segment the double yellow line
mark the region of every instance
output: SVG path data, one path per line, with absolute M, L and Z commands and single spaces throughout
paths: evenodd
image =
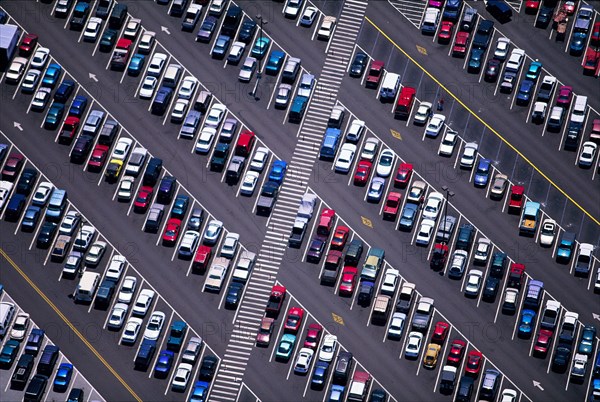
M 125 381 L 110 365 L 81 333 L 67 318 L 60 310 L 39 288 L 28 276 L 6 253 L 1 247 L 0 250 L 0 254 L 35 291 L 54 311 L 88 348 L 100 361 L 129 392 L 137 402 L 143 402 L 142 400 Z
M 384 37 L 420 69 L 437 84 L 442 88 L 464 108 L 488 129 L 504 142 L 509 147 L 519 155 L 524 160 L 537 172 L 572 203 L 576 206 L 595 223 L 600 227 L 600 221 L 585 209 L 553 181 L 535 165 L 521 152 L 500 134 L 474 112 L 453 93 L 414 59 L 369 18 L 365 15 L 365 20 L 368 22 Z

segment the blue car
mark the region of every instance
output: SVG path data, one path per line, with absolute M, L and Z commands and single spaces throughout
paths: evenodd
M 600 398 L 599 399 L 600 393 L 600 378 L 597 378 L 593 380 L 592 390 L 590 393 L 589 401 L 592 402 L 597 402 Z
M 281 185 L 285 176 L 287 169 L 287 162 L 279 160 L 274 162 L 268 177 L 268 181 L 273 181 L 280 185 Z
M 69 363 L 61 363 L 57 371 L 56 376 L 53 383 L 53 388 L 55 392 L 65 392 L 68 388 L 72 376 L 73 370 L 73 365 Z
M 535 85 L 534 81 L 527 79 L 522 81 L 519 88 L 516 99 L 516 104 L 525 106 L 528 105 L 531 98 L 532 93 L 534 89 Z
M 31 205 L 33 206 L 29 206 L 25 213 L 24 217 L 21 223 L 21 230 L 25 232 L 32 232 L 36 226 L 38 222 L 41 211 L 40 207 Z
M 489 177 L 491 162 L 489 159 L 480 159 L 475 173 L 474 182 L 475 187 L 486 187 L 489 180 Z
M 44 123 L 44 128 L 49 129 L 56 129 L 64 114 L 65 106 L 63 103 L 58 103 L 54 102 L 51 106 L 45 118 Z
M 257 58 L 257 59 L 261 59 L 264 57 L 268 50 L 270 45 L 270 39 L 266 37 L 259 37 L 255 42 L 253 47 L 252 48 L 251 52 L 251 56 Z
M 328 401 L 333 402 L 340 402 L 344 400 L 345 388 L 344 386 L 336 384 L 335 384 L 331 386 L 331 387 Z
M 530 65 L 526 74 L 526 78 L 535 81 L 539 78 L 542 68 L 542 63 L 538 61 L 533 61 Z
M 596 334 L 596 330 L 595 327 L 590 325 L 591 326 L 585 326 L 582 333 L 578 348 L 578 353 L 585 354 L 585 355 L 592 356 Z
M 535 324 L 536 311 L 530 309 L 526 309 L 522 311 L 519 325 L 518 334 L 519 338 L 526 338 L 526 339 L 530 338 Z
M 168 375 L 173 364 L 174 358 L 175 356 L 173 351 L 167 350 L 163 350 L 160 354 L 156 363 L 154 371 L 154 376 L 157 378 L 166 378 Z
M 171 213 L 171 217 L 174 218 L 183 219 L 188 208 L 190 198 L 185 195 L 178 195 L 175 200 Z
M 62 67 L 55 63 L 51 63 L 46 70 L 46 71 L 42 80 L 42 86 L 47 87 L 54 88 L 59 79 L 62 72 Z
M 265 69 L 265 73 L 269 75 L 277 75 L 281 68 L 285 59 L 285 52 L 278 50 L 273 50 L 270 55 L 267 63 Z
M 75 86 L 75 82 L 70 80 L 64 80 L 60 85 L 54 95 L 54 100 L 58 102 L 65 103 L 70 97 L 73 91 Z
M 69 109 L 68 115 L 71 116 L 75 117 L 82 118 L 82 117 L 87 106 L 88 100 L 85 96 L 79 95 L 74 98 L 74 99 Z
M 583 50 L 587 42 L 587 33 L 583 32 L 575 32 L 572 36 L 569 46 L 569 51 L 571 55 L 580 56 L 583 52 Z
M 311 388 L 319 390 L 323 389 L 324 386 L 327 380 L 328 376 L 329 363 L 321 361 L 318 361 L 315 366 L 311 380 Z
M 418 213 L 419 208 L 417 204 L 411 203 L 406 203 L 402 211 L 399 224 L 399 229 L 406 231 L 412 231 L 416 217 Z
M 20 344 L 19 342 L 13 339 L 9 339 L 5 344 L 0 353 L 0 367 L 4 369 L 10 368 L 15 360 L 19 352 Z M 3 288 L 1 284 L 0 288 Z
M 209 382 L 201 381 L 196 381 L 192 392 L 189 399 L 190 402 L 205 402 L 207 399 L 210 386 Z
M 287 362 L 290 358 L 295 346 L 296 340 L 296 335 L 285 333 L 282 337 L 277 348 L 276 355 L 276 360 L 284 361 Z
M 243 291 L 243 284 L 238 282 L 232 282 L 229 286 L 227 291 L 225 303 L 225 307 L 228 309 L 236 309 L 237 307 Z
M 138 76 L 142 70 L 145 62 L 145 56 L 140 54 L 135 53 L 132 57 L 128 67 L 128 74 L 131 76 Z
M 470 55 L 468 63 L 468 69 L 467 69 L 469 73 L 477 73 L 480 71 L 482 63 L 482 59 L 484 54 L 484 50 L 477 48 L 473 49 L 472 48 Z
M 220 59 L 225 58 L 224 57 L 227 52 L 230 45 L 231 40 L 229 36 L 223 35 L 219 35 L 215 43 L 211 54 L 213 58 L 218 58 Z
M 378 203 L 381 199 L 383 192 L 385 188 L 385 179 L 380 177 L 376 177 L 372 179 L 372 180 L 368 190 L 367 197 L 368 202 Z

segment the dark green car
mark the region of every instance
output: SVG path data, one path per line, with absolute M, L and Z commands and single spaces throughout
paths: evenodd
M 64 114 L 65 106 L 63 103 L 58 103 L 54 102 L 51 106 L 45 118 L 44 123 L 44 128 L 53 130 L 56 129 Z
M 110 52 L 115 44 L 118 33 L 116 30 L 112 29 L 107 29 L 102 36 L 99 45 L 100 51 L 105 52 Z
M 0 367 L 7 369 L 11 367 L 17 356 L 20 348 L 20 343 L 13 339 L 11 339 L 6 342 L 0 353 Z

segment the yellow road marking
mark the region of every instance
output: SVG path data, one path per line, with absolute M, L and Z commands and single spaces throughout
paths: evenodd
M 373 228 L 373 225 L 371 220 L 365 217 L 361 216 L 361 220 L 363 224 L 364 225 L 370 228 Z
M 416 48 L 418 52 L 424 55 L 427 55 L 427 51 L 426 48 L 422 47 L 423 46 L 416 45 Z
M 58 308 L 37 286 L 28 276 L 24 271 L 19 268 L 16 264 L 6 253 L 1 247 L 0 249 L 0 254 L 19 274 L 54 311 L 88 348 L 101 362 L 115 377 L 130 393 L 138 402 L 143 402 L 142 400 L 125 381 L 109 364 L 89 342 L 81 333 L 66 317 Z
M 332 313 L 332 317 L 335 322 L 341 325 L 345 325 L 344 322 L 343 318 L 341 316 L 334 313 Z
M 562 189 L 535 165 L 531 161 L 506 139 L 475 113 L 454 94 L 414 59 L 403 49 L 396 43 L 380 28 L 371 20 L 365 15 L 365 20 L 370 23 L 373 27 L 402 53 L 442 88 L 463 107 L 488 129 L 504 142 L 508 146 L 520 156 L 524 160 L 537 172 L 564 196 L 576 206 L 595 223 L 600 227 L 600 221 L 593 216 Z
M 402 136 L 401 136 L 400 132 L 396 131 L 397 130 L 390 129 L 391 135 L 395 138 L 401 140 L 402 140 Z

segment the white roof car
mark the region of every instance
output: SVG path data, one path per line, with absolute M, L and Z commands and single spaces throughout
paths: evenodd
M 504 389 L 502 392 L 500 402 L 515 402 L 517 399 L 518 394 L 515 390 L 509 389 Z
M 472 270 L 468 272 L 467 281 L 465 287 L 464 292 L 466 296 L 476 297 L 480 290 L 483 278 L 483 272 L 480 270 Z
M 439 146 L 438 153 L 441 156 L 452 156 L 457 140 L 458 136 L 458 132 L 449 128 L 444 135 L 442 140 Z
M 83 225 L 82 227 L 76 235 L 76 237 L 73 243 L 73 249 L 79 251 L 86 251 L 91 243 L 92 239 L 96 233 L 96 229 L 90 225 Z
M 142 323 L 142 319 L 135 317 L 130 317 L 126 324 L 123 332 L 121 336 L 121 344 L 133 344 L 136 342 Z
M 226 113 L 227 108 L 225 105 L 217 103 L 212 106 L 206 117 L 205 124 L 206 126 L 215 128 L 215 129 L 219 127 Z
M 30 67 L 31 68 L 43 68 L 47 62 L 49 57 L 50 51 L 48 48 L 42 47 L 38 47 L 31 60 Z
M 424 181 L 420 181 L 413 182 L 409 192 L 406 196 L 407 201 L 415 203 L 420 204 L 422 199 L 424 196 L 427 185 Z
M 198 138 L 195 149 L 196 153 L 203 153 L 205 154 L 209 152 L 212 146 L 212 144 L 216 135 L 216 130 L 211 127 L 204 127 L 201 132 Z
M 62 276 L 67 277 L 74 277 L 78 273 L 81 268 L 81 262 L 83 258 L 83 253 L 76 251 L 71 251 L 67 258 L 62 271 Z
M 373 162 L 377 154 L 379 147 L 380 142 L 377 138 L 371 137 L 365 140 L 361 154 L 359 159 Z
M 155 294 L 154 290 L 146 289 L 141 290 L 133 307 L 132 314 L 139 316 L 145 316 L 149 307 L 152 303 Z
M 190 99 L 193 97 L 198 81 L 195 77 L 190 76 L 186 76 L 182 81 L 178 91 L 178 97 L 182 99 Z
M 300 82 L 298 86 L 297 93 L 298 96 L 304 96 L 308 98 L 310 97 L 314 86 L 315 80 L 315 75 L 307 73 L 302 74 Z
M 30 93 L 32 93 L 41 75 L 41 71 L 33 69 L 29 69 L 31 70 L 28 70 L 21 84 L 22 91 Z
M 152 76 L 146 76 L 140 88 L 139 93 L 140 98 L 145 99 L 149 99 L 153 97 L 155 91 L 158 84 L 158 80 L 156 77 Z
M 346 135 L 347 140 L 355 143 L 359 141 L 365 129 L 365 122 L 361 120 L 355 119 L 354 119 L 351 124 Z
M 387 268 L 384 276 L 380 291 L 385 295 L 393 295 L 395 291 L 398 284 L 400 273 L 398 270 L 391 268 Z
M 88 252 L 85 257 L 85 262 L 87 266 L 94 267 L 99 263 L 103 256 L 105 252 L 107 247 L 107 243 L 103 241 L 95 241 L 91 246 Z
M 391 339 L 397 339 L 401 338 L 404 326 L 406 319 L 406 314 L 399 312 L 394 312 L 390 321 L 387 332 L 387 337 Z
M 250 163 L 250 169 L 258 172 L 262 172 L 267 161 L 269 157 L 269 149 L 265 147 L 258 147 Z
M 410 358 L 417 358 L 420 351 L 423 338 L 423 334 L 416 331 L 411 331 L 408 336 L 408 341 L 405 348 L 405 357 Z
M 477 154 L 478 144 L 474 142 L 466 143 L 460 161 L 460 167 L 471 169 L 473 167 Z
M 284 13 L 286 18 L 290 18 L 295 19 L 298 15 L 303 4 L 303 0 L 287 0 L 287 2 L 284 8 Z
M 510 57 L 508 61 L 507 60 L 506 69 L 509 71 L 514 71 L 516 72 L 520 67 L 525 56 L 525 54 L 524 50 L 520 49 L 513 49 L 510 55 Z
M 309 371 L 314 354 L 314 350 L 310 348 L 304 347 L 299 351 L 294 367 L 294 372 L 300 374 L 304 374 Z
M 248 196 L 252 196 L 257 184 L 259 177 L 259 173 L 252 171 L 248 171 L 245 176 L 242 182 L 240 189 L 240 194 Z
M 275 99 L 275 108 L 282 109 L 286 108 L 290 100 L 293 89 L 291 85 L 285 83 L 281 83 L 278 87 Z
M 129 306 L 123 303 L 117 303 L 113 308 L 108 320 L 107 325 L 108 329 L 118 330 L 121 328 L 127 315 L 128 310 Z
M 120 182 L 118 188 L 117 197 L 119 201 L 130 201 L 132 197 L 134 190 L 135 178 L 131 176 L 124 176 Z
M 0 181 L 0 210 L 1 210 L 9 197 L 9 196 L 14 185 L 10 182 L 6 181 Z
M 496 48 L 494 52 L 494 58 L 500 60 L 505 60 L 507 56 L 509 47 L 510 45 L 510 39 L 509 39 L 505 37 L 500 37 L 497 41 Z
M 78 212 L 74 210 L 69 210 L 63 219 L 59 228 L 59 234 L 62 234 L 70 236 L 72 235 L 79 224 L 81 216 Z
M 229 53 L 227 57 L 227 61 L 233 63 L 238 63 L 243 55 L 246 45 L 244 42 L 239 41 L 235 41 L 231 46 Z
M 578 165 L 581 167 L 590 167 L 593 163 L 597 150 L 597 144 L 591 141 L 587 141 L 583 143 L 580 155 L 579 154 Z
M 355 144 L 348 143 L 343 144 L 335 162 L 334 167 L 336 172 L 344 173 L 348 173 L 352 166 L 357 147 Z
M 452 259 L 448 273 L 449 277 L 456 278 L 460 278 L 464 272 L 465 267 L 468 260 L 468 252 L 464 250 L 455 250 Z
M 425 218 L 421 222 L 415 241 L 417 245 L 425 246 L 429 245 L 435 226 L 435 220 Z
M 209 269 L 207 277 L 205 281 L 205 289 L 208 289 L 216 291 L 220 291 L 228 271 L 228 264 L 217 264 L 213 263 Z
M 155 39 L 156 33 L 152 31 L 145 31 L 140 40 L 138 47 L 138 51 L 141 53 L 145 54 L 149 53 L 154 43 Z
M 474 259 L 474 263 L 478 263 L 484 265 L 487 261 L 490 254 L 492 248 L 491 241 L 486 238 L 480 238 L 477 242 L 475 249 Z
M 237 233 L 228 233 L 225 238 L 222 246 L 220 252 L 220 256 L 230 259 L 234 257 L 238 247 L 240 235 Z
M 180 363 L 177 367 L 175 374 L 172 380 L 171 386 L 172 390 L 176 390 L 181 391 L 186 389 L 192 373 L 193 367 L 190 363 Z M 213 2 L 216 1 L 218 0 L 213 0 Z
M 436 220 L 439 213 L 440 208 L 444 199 L 444 197 L 441 193 L 437 192 L 433 192 L 428 195 L 425 206 L 423 210 L 423 217 L 431 219 Z
M 328 40 L 330 37 L 334 29 L 336 21 L 336 18 L 332 16 L 325 16 L 322 23 L 317 33 L 318 39 Z
M 128 155 L 133 142 L 131 138 L 121 137 L 117 142 L 112 152 L 111 159 L 118 159 L 124 161 Z
M 390 149 L 386 149 L 381 152 L 377 165 L 376 170 L 376 174 L 381 177 L 388 177 L 391 173 L 395 157 L 394 152 Z
M 151 76 L 158 77 L 160 76 L 164 68 L 167 59 L 167 55 L 162 53 L 155 53 L 152 58 L 147 70 L 147 74 Z
M 426 127 L 425 131 L 425 135 L 429 137 L 433 137 L 434 138 L 438 136 L 445 122 L 446 116 L 441 114 L 436 113 L 432 117 Z
M 172 122 L 179 122 L 183 121 L 184 118 L 188 109 L 189 104 L 189 100 L 185 99 L 178 99 L 175 103 L 171 112 L 171 116 L 170 118 Z
M 316 7 L 309 6 L 307 7 L 306 7 L 302 16 L 300 20 L 300 25 L 309 27 L 310 26 L 311 26 L 314 21 L 316 16 L 317 16 L 318 10 Z
M 123 34 L 124 37 L 133 40 L 135 40 L 139 32 L 141 25 L 141 19 L 134 18 L 130 18 L 128 22 L 125 27 Z
M 43 110 L 48 102 L 51 96 L 51 88 L 46 87 L 42 87 L 37 90 L 34 96 L 31 105 L 31 110 Z
M 134 276 L 126 276 L 123 281 L 121 288 L 118 294 L 117 301 L 121 303 L 129 304 L 132 300 L 136 290 L 137 282 L 137 278 Z
M 248 55 L 245 59 L 243 64 L 240 69 L 238 76 L 239 81 L 245 82 L 249 82 L 251 79 L 253 74 L 256 67 L 257 62 L 256 58 L 249 56 Z
M 33 196 L 32 201 L 32 205 L 43 206 L 47 203 L 48 199 L 54 188 L 53 184 L 49 182 L 41 182 L 38 186 Z
M 324 362 L 331 362 L 337 348 L 337 336 L 330 334 L 326 334 L 323 339 L 319 352 L 318 359 Z
M 204 242 L 207 244 L 214 245 L 217 241 L 221 233 L 224 224 L 220 221 L 213 219 L 208 224 L 205 230 L 204 235 Z
M 127 262 L 126 258 L 121 255 L 114 255 L 111 260 L 104 278 L 113 280 L 116 284 L 118 282 L 121 276 Z
M 15 82 L 19 81 L 25 70 L 28 60 L 22 57 L 15 57 L 12 62 L 6 74 L 6 82 Z
M 85 28 L 83 35 L 83 41 L 95 42 L 100 31 L 102 26 L 102 19 L 97 17 L 93 17 L 89 19 L 89 20 Z
M 212 0 L 212 1 L 209 7 L 209 14 L 213 15 L 220 16 L 224 9 L 226 4 L 226 0 Z
M 531 116 L 532 122 L 538 124 L 542 124 L 545 119 L 546 114 L 548 106 L 547 102 L 535 101 Z
M 540 235 L 539 242 L 540 240 L 540 245 L 548 247 L 552 245 L 554 241 L 556 234 L 557 224 L 555 220 L 549 219 L 545 219 L 541 227 Z
M 421 102 L 415 114 L 414 119 L 414 123 L 420 125 L 424 125 L 427 121 L 428 120 L 430 115 L 431 115 L 432 103 L 428 102 Z
M 147 324 L 143 335 L 144 339 L 157 340 L 160 336 L 164 324 L 165 318 L 165 314 L 160 311 L 154 311 L 151 315 Z
M 26 313 L 22 312 L 17 314 L 10 333 L 10 338 L 18 341 L 22 341 L 27 333 L 29 326 L 30 320 L 30 316 Z

